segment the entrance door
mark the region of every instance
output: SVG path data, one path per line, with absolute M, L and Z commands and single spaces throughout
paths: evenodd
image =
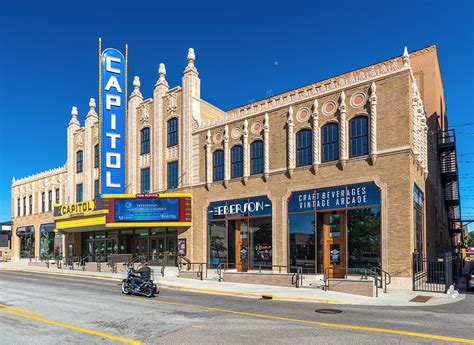
M 237 272 L 246 272 L 248 269 L 249 245 L 249 238 L 248 225 L 247 220 L 243 219 L 244 220 L 235 220 L 235 249 L 236 247 L 235 256 L 235 260 L 236 264 Z
M 324 267 L 328 270 L 327 274 L 331 277 L 344 277 L 346 273 L 345 271 L 346 267 L 346 233 L 344 221 L 344 212 L 339 212 L 337 213 L 328 213 L 323 215 L 324 245 Z

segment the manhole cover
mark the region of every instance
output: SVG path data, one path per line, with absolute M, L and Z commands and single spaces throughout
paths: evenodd
M 319 309 L 315 310 L 315 312 L 323 314 L 337 314 L 342 313 L 342 310 L 334 309 Z

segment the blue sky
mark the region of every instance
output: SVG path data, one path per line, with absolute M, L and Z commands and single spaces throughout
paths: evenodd
M 0 4 L 0 139 L 0 221 L 10 218 L 10 188 L 12 176 L 20 177 L 63 165 L 66 158 L 66 130 L 72 105 L 79 107 L 79 120 L 83 123 L 90 97 L 97 97 L 97 37 L 102 36 L 105 47 L 120 48 L 129 43 L 129 65 L 130 79 L 137 75 L 141 76 L 143 97 L 151 97 L 159 63 L 167 63 L 167 79 L 171 86 L 179 85 L 186 62 L 187 47 L 195 48 L 203 98 L 225 110 L 266 96 L 269 89 L 275 94 L 401 54 L 405 45 L 412 51 L 436 43 L 438 47 L 450 125 L 473 123 L 474 76 L 473 1 L 338 1 L 337 6 L 333 2 L 299 1 L 202 1 L 136 2 L 80 1 L 72 5 L 65 1 L 11 1 Z M 474 125 L 459 127 L 458 148 L 462 180 L 463 214 L 474 216 L 474 148 Z

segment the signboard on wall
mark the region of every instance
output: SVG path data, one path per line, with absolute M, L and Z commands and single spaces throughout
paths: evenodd
M 338 186 L 304 191 L 300 191 L 292 193 L 288 201 L 288 212 L 321 211 L 325 210 L 340 209 L 368 206 L 380 205 L 380 192 L 377 186 L 372 182 L 358 184 Z
M 177 245 L 178 249 L 178 255 L 181 256 L 185 256 L 187 255 L 187 251 L 186 240 L 185 238 L 180 238 L 182 239 L 178 239 Z
M 179 221 L 179 198 L 155 198 L 139 199 L 141 198 L 129 199 L 122 198 L 118 199 L 115 199 L 115 222 L 142 222 L 165 221 Z
M 221 219 L 227 216 L 231 217 L 234 216 L 245 217 L 271 215 L 272 213 L 272 204 L 270 200 L 267 196 L 257 196 L 259 197 L 254 197 L 215 202 L 210 203 L 208 210 L 208 216 L 209 220 L 214 219 Z
M 123 193 L 125 189 L 125 109 L 126 105 L 125 84 L 125 59 L 121 52 L 115 49 L 109 48 L 102 52 L 102 83 L 101 87 L 102 95 L 101 140 L 101 194 L 116 194 Z

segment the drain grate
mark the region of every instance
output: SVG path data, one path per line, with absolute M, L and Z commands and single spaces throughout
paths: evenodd
M 429 296 L 419 295 L 409 301 L 410 302 L 426 303 L 428 300 L 432 298 L 432 296 Z
M 337 314 L 342 313 L 342 310 L 336 309 L 319 309 L 315 310 L 316 313 L 327 314 Z

